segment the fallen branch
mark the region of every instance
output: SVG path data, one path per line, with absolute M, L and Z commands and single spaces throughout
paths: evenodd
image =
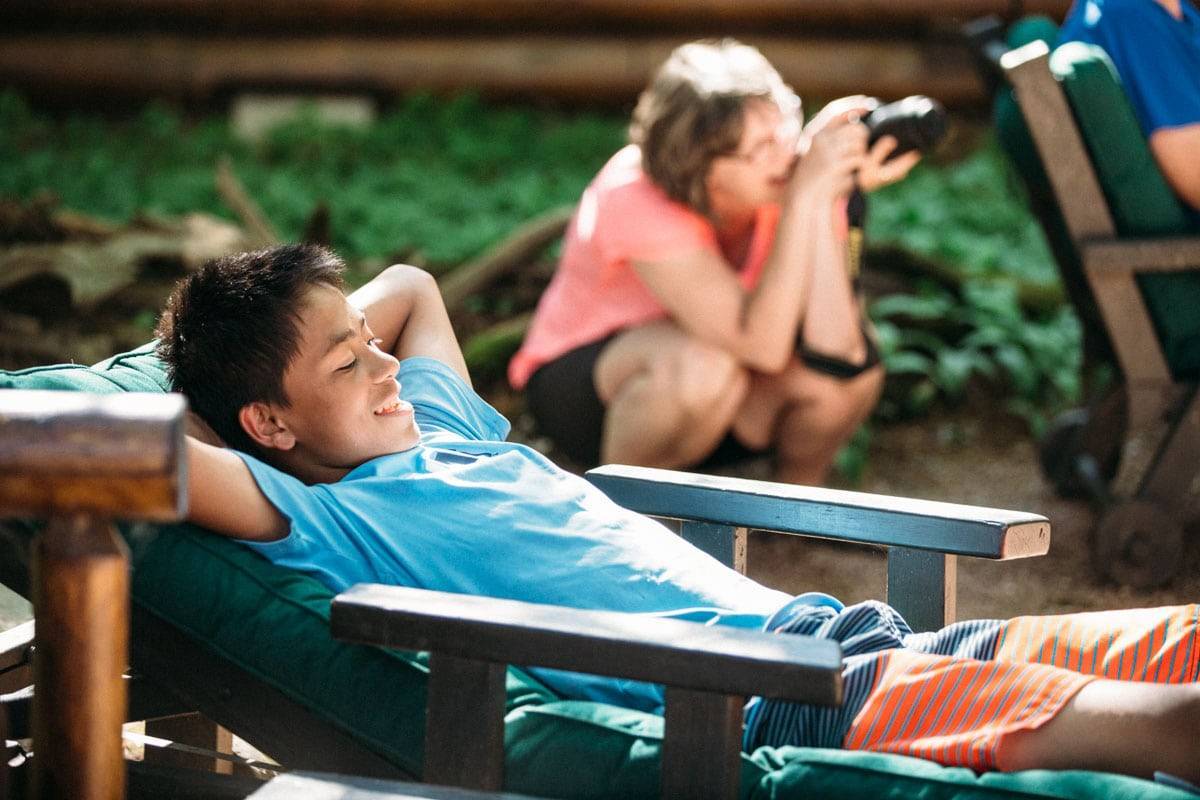
M 463 346 L 463 354 L 469 370 L 474 378 L 482 380 L 503 374 L 509 360 L 519 347 L 532 320 L 532 313 L 525 313 L 499 322 L 469 338 Z
M 573 207 L 564 207 L 551 211 L 524 224 L 503 241 L 479 258 L 455 268 L 442 279 L 440 287 L 447 308 L 452 315 L 461 305 L 466 298 L 486 289 L 500 278 L 532 260 L 535 256 L 563 234 L 574 211 Z
M 964 285 L 969 278 L 953 266 L 932 258 L 916 254 L 895 245 L 882 244 L 867 247 L 867 269 L 888 272 L 898 276 L 906 281 L 928 280 L 961 297 Z M 1062 284 L 1026 281 L 1016 277 L 997 277 L 981 279 L 1001 283 L 1012 283 L 1016 288 L 1019 304 L 1026 312 L 1038 315 L 1050 314 L 1065 304 L 1067 300 Z
M 247 233 L 247 244 L 252 250 L 278 244 L 281 240 L 268 219 L 248 193 L 232 169 L 231 161 L 228 156 L 222 156 L 217 163 L 215 181 L 217 192 L 228 207 L 232 210 L 242 223 Z

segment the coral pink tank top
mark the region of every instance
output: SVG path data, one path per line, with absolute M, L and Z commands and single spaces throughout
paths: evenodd
M 586 189 L 565 236 L 563 252 L 558 269 L 540 301 L 524 343 L 510 363 L 508 373 L 511 385 L 520 390 L 539 367 L 577 348 L 599 340 L 615 332 L 666 317 L 667 311 L 637 275 L 631 263 L 672 259 L 706 249 L 720 253 L 715 231 L 705 216 L 669 198 L 642 171 L 640 149 L 631 144 L 614 155 Z M 757 281 L 771 248 L 779 218 L 779 206 L 771 205 L 760 208 L 746 257 L 738 271 L 743 285 L 750 289 Z

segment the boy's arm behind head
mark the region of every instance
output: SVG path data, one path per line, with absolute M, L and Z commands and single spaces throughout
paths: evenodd
M 187 424 L 186 435 L 205 444 L 223 448 L 229 445 L 221 438 L 203 418 L 193 411 L 189 410 L 187 417 Z
M 289 531 L 289 522 L 264 495 L 243 460 L 225 448 L 204 443 L 189 435 L 187 439 L 188 477 L 188 506 L 187 519 L 191 522 L 232 538 L 261 541 L 272 541 L 284 537 Z
M 349 296 L 349 302 L 363 311 L 372 330 L 381 341 L 380 348 L 401 360 L 416 356 L 430 357 L 447 364 L 470 385 L 470 379 L 465 362 L 436 282 L 429 273 L 412 266 L 394 264 Z

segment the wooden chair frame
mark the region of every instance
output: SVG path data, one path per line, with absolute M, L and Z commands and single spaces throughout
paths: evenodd
M 669 684 L 663 780 L 665 796 L 727 797 L 736 791 L 742 698 L 751 693 L 828 703 L 840 702 L 840 658 L 833 643 L 661 621 L 665 625 L 624 624 L 615 616 L 557 608 L 550 616 L 524 603 L 504 617 L 501 602 L 387 587 L 362 590 L 335 603 L 334 631 L 356 640 L 432 652 L 424 778 L 494 791 L 502 780 L 503 665 L 532 664 L 626 676 Z M 920 630 L 953 621 L 956 556 L 1010 559 L 1045 554 L 1051 537 L 1048 520 L 1035 514 L 611 465 L 590 472 L 587 477 L 618 502 L 636 511 L 680 520 L 681 532 L 731 565 L 743 569 L 748 528 L 889 547 L 889 596 Z M 35 693 L 33 717 L 52 715 L 68 728 L 79 710 L 54 698 L 94 696 L 106 727 L 87 728 L 89 739 L 70 737 L 79 762 L 60 757 L 58 783 L 37 785 L 36 797 L 118 797 L 122 779 L 93 780 L 95 742 L 107 742 L 104 775 L 118 774 L 120 721 L 197 711 L 259 746 L 291 768 L 411 779 L 384 759 L 276 691 L 202 647 L 146 609 L 133 608 L 132 662 L 137 678 L 121 681 L 121 668 L 104 674 L 102 692 L 68 670 L 61 691 Z M 81 403 L 78 393 L 0 392 L 6 414 L 0 414 L 0 512 L 54 514 L 63 510 L 164 520 L 182 515 L 182 405 L 178 396 L 122 396 L 125 406 L 86 401 L 86 414 L 62 412 Z M 34 673 L 39 662 L 84 664 L 98 648 L 116 648 L 107 628 L 70 626 L 45 613 L 56 595 L 40 593 Z M 115 445 L 101 445 L 118 421 L 138 426 L 141 449 L 160 455 L 146 498 L 128 505 L 128 481 L 135 470 L 122 465 Z M 117 546 L 119 569 L 100 582 L 91 581 L 78 603 L 111 603 L 127 586 L 125 553 Z M 78 482 L 82 464 L 94 489 L 84 502 L 62 490 L 44 491 L 32 507 L 18 490 L 34 481 L 62 488 Z M 51 569 L 93 570 L 97 548 L 72 545 Z M 62 442 L 89 441 L 94 452 L 71 451 L 57 460 L 43 455 L 46 441 L 42 434 L 53 428 Z M 28 654 L 28 626 L 0 654 L 0 663 L 19 668 Z M 206 783 L 189 796 L 245 796 L 245 784 Z M 0 717 L 19 722 L 30 717 L 28 697 L 9 695 Z M 464 747 L 477 768 L 464 771 Z M 42 743 L 35 764 L 52 747 Z M 70 527 L 87 535 L 95 526 Z
M 1200 236 L 1152 238 L 1121 238 L 1119 234 L 1065 94 L 1049 69 L 1050 48 L 1040 40 L 1010 52 L 1000 59 L 1042 163 L 1110 339 L 1125 383 L 1127 432 L 1122 447 L 1119 471 L 1111 487 L 1115 497 L 1144 499 L 1168 510 L 1181 509 L 1197 473 L 1194 454 L 1200 450 L 1200 394 L 1195 383 L 1174 381 L 1136 280 L 1138 274 L 1200 270 Z

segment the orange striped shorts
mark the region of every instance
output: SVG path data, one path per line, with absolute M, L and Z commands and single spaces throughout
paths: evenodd
M 843 741 L 846 748 L 910 755 L 979 770 L 993 769 L 1002 737 L 1019 731 L 1035 729 L 1052 719 L 1083 686 L 1099 677 L 1165 683 L 1193 682 L 1200 679 L 1196 635 L 1200 606 L 1190 605 L 1166 608 L 1018 618 L 998 623 L 993 660 L 979 660 L 894 649 L 864 657 L 877 660 L 874 685 L 851 723 Z

